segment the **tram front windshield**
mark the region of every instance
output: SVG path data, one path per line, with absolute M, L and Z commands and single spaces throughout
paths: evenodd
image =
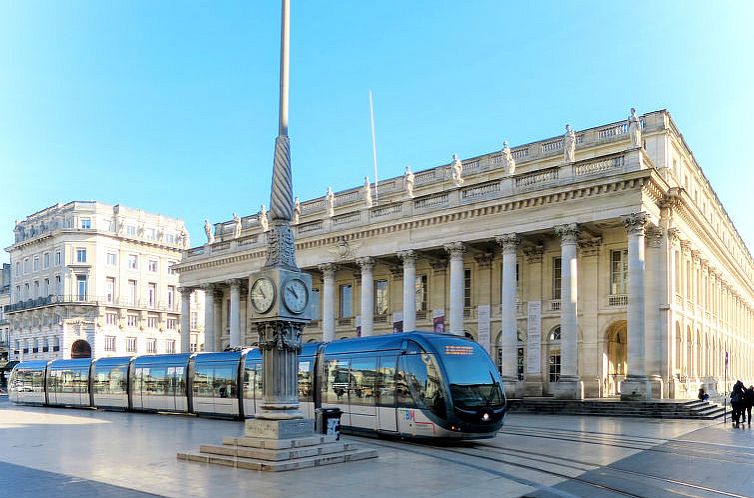
M 500 406 L 504 404 L 503 397 L 496 370 L 488 355 L 477 343 L 450 338 L 437 340 L 436 343 L 446 369 L 452 399 L 458 408 L 471 408 Z

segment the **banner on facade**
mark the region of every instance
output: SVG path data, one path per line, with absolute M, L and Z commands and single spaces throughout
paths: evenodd
M 403 316 L 402 312 L 394 312 L 392 320 L 393 325 L 392 328 L 393 333 L 398 333 L 403 332 Z
M 541 301 L 529 301 L 527 312 L 527 351 L 526 360 L 527 366 L 526 371 L 530 374 L 538 374 L 541 370 Z
M 437 333 L 444 333 L 445 314 L 444 309 L 435 309 L 432 314 L 433 320 L 433 331 Z
M 478 331 L 478 343 L 490 354 L 490 305 L 479 305 L 477 310 L 478 326 L 477 333 Z

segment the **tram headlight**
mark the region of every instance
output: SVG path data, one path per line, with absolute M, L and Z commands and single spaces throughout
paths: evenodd
M 485 412 L 482 416 L 482 421 L 485 422 L 489 421 L 490 420 L 490 416 L 489 413 Z

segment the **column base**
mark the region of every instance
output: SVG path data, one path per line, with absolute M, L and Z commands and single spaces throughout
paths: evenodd
M 314 435 L 314 420 L 301 418 L 297 419 L 277 420 L 255 418 L 245 420 L 244 434 L 248 437 L 279 440 L 277 439 L 285 439 L 307 437 Z
M 555 399 L 569 399 L 584 400 L 584 387 L 583 383 L 578 376 L 570 377 L 562 377 L 562 376 L 555 385 L 554 394 Z
M 664 383 L 662 378 L 658 375 L 650 375 L 649 380 L 651 388 L 651 397 L 655 399 L 664 399 L 665 397 Z
M 629 375 L 621 384 L 621 401 L 643 401 L 651 399 L 652 393 L 652 387 L 648 378 L 644 376 L 637 376 L 633 377 Z
M 524 383 L 524 396 L 537 397 L 543 396 L 543 387 L 541 379 L 538 380 L 528 379 Z

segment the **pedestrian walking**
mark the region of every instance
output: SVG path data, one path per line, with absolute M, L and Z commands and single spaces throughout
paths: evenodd
M 739 379 L 734 385 L 730 397 L 732 409 L 732 420 L 734 427 L 739 427 L 739 419 L 743 417 L 743 411 L 745 404 L 745 390 L 744 385 Z
M 746 415 L 748 419 L 747 423 L 749 427 L 751 424 L 751 417 L 752 407 L 754 404 L 754 384 L 745 390 L 744 397 L 744 406 L 746 411 Z M 742 413 L 742 424 L 744 417 L 744 413 Z

